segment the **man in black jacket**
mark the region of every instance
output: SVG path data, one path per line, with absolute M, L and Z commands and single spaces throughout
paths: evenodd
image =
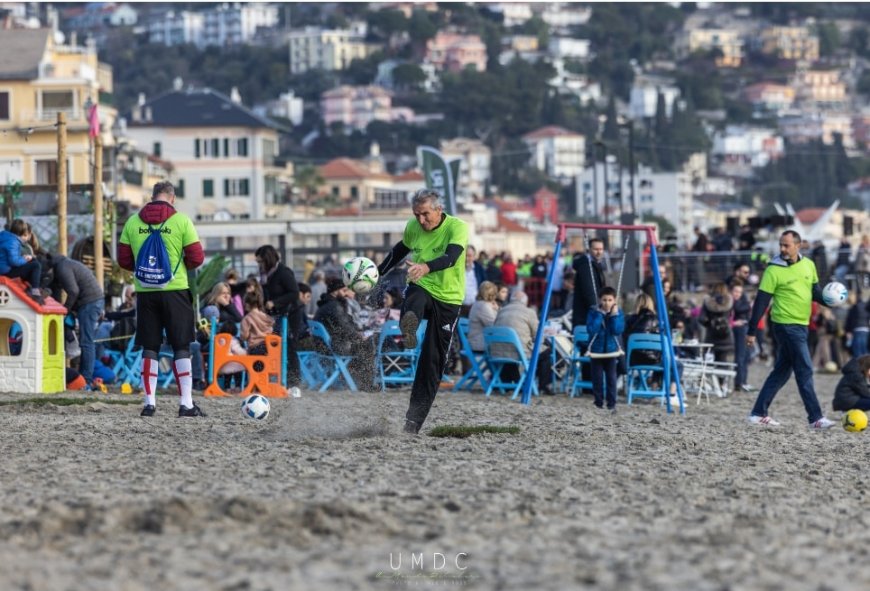
M 299 288 L 293 271 L 281 261 L 277 250 L 271 245 L 264 245 L 255 250 L 255 256 L 261 275 L 261 283 L 264 289 L 264 307 L 266 312 L 276 318 L 275 327 L 276 334 L 280 334 L 281 328 L 280 317 L 287 317 L 292 321 L 292 316 L 299 305 Z M 299 364 L 295 346 L 297 335 L 289 334 L 285 345 L 287 365 L 287 381 L 289 386 L 298 385 L 301 380 Z M 288 330 L 292 333 L 294 326 L 289 324 Z
M 598 305 L 597 296 L 606 285 L 603 260 L 604 250 L 604 241 L 599 238 L 592 238 L 589 242 L 588 252 L 584 254 L 579 254 L 574 257 L 572 264 L 575 274 L 575 282 L 573 311 L 572 316 L 573 326 L 585 325 L 588 310 Z
M 363 339 L 356 326 L 353 319 L 348 310 L 346 300 L 350 290 L 346 287 L 341 279 L 331 278 L 326 281 L 327 289 L 318 302 L 318 308 L 313 320 L 322 323 L 331 337 L 333 352 L 338 355 L 350 355 L 354 357 L 348 365 L 351 375 L 361 389 L 368 391 L 372 389 L 374 382 L 374 348 L 372 339 Z
M 81 355 L 79 366 L 79 371 L 88 384 L 92 385 L 95 360 L 95 341 L 98 322 L 103 313 L 105 304 L 104 293 L 90 269 L 80 262 L 60 255 L 48 255 L 46 259 L 51 268 L 53 276 L 50 286 L 54 298 L 60 301 L 60 290 L 66 292 L 65 305 L 69 312 L 77 317 L 79 326 Z

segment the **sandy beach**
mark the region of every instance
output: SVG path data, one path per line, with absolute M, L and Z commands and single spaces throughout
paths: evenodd
M 686 416 L 668 415 L 655 403 L 620 404 L 617 416 L 594 409 L 589 396 L 571 400 L 564 396 L 536 399 L 530 408 L 495 395 L 441 393 L 420 437 L 400 434 L 408 391 L 368 394 L 303 392 L 302 398 L 273 400 L 271 417 L 260 423 L 242 418 L 237 398 L 199 400 L 209 416 L 205 420 L 177 419 L 177 397 L 162 395 L 154 419 L 139 418 L 139 405 L 2 405 L 0 411 L 3 453 L 0 474 L 0 590 L 229 590 L 452 588 L 499 589 L 870 589 L 866 461 L 867 433 L 810 432 L 793 380 L 780 394 L 771 411 L 785 424 L 776 430 L 753 428 L 744 422 L 755 394 L 738 394 L 696 405 L 693 397 Z M 444 440 L 424 434 L 433 426 L 458 423 L 518 425 L 521 433 Z M 823 407 L 828 412 L 837 375 L 817 375 L 816 384 Z M 767 369 L 753 365 L 749 380 L 760 387 Z M 0 402 L 26 397 L 6 392 Z M 103 398 L 134 400 L 116 393 Z

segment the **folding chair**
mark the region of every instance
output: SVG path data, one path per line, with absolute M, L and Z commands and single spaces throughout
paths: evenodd
M 486 392 L 486 396 L 490 395 L 493 389 L 497 389 L 503 394 L 509 387 L 514 389 L 512 399 L 516 398 L 519 394 L 529 367 L 529 362 L 522 344 L 515 330 L 509 327 L 485 327 L 484 332 L 486 362 L 492 373 Z M 516 366 L 519 374 L 517 381 L 504 380 L 501 375 L 506 366 Z M 535 396 L 539 395 L 536 379 L 532 375 L 532 392 Z
M 326 378 L 319 388 L 320 393 L 328 389 L 340 379 L 342 379 L 350 390 L 356 392 L 358 388 L 348 369 L 348 365 L 352 358 L 350 355 L 339 355 L 335 353 L 332 344 L 332 339 L 325 327 L 322 323 L 313 320 L 309 320 L 309 326 L 311 330 L 312 336 L 321 340 L 326 348 L 327 353 L 323 354 L 319 354 L 319 360 L 324 363 L 324 369 L 326 373 Z
M 382 389 L 386 388 L 387 384 L 406 384 L 413 383 L 415 376 L 425 334 L 427 319 L 422 319 L 419 324 L 417 331 L 417 346 L 413 349 L 405 349 L 397 350 L 385 349 L 385 344 L 397 337 L 401 337 L 402 333 L 397 320 L 387 320 L 382 327 L 379 335 L 377 349 L 377 357 L 378 371 L 381 383 Z
M 468 318 L 460 318 L 458 322 L 457 329 L 459 336 L 461 348 L 460 354 L 469 360 L 470 367 L 456 383 L 453 388 L 453 392 L 462 389 L 471 390 L 477 381 L 485 391 L 488 387 L 488 381 L 484 372 L 487 370 L 485 361 L 486 357 L 485 352 L 477 352 L 473 351 L 468 338 L 468 332 L 470 323 Z
M 307 389 L 315 389 L 325 382 L 328 376 L 318 353 L 314 351 L 297 351 L 297 356 L 299 360 L 301 377 L 305 384 Z
M 567 374 L 571 379 L 569 394 L 571 398 L 576 397 L 577 389 L 581 389 L 581 395 L 583 389 L 592 390 L 592 384 L 591 379 L 583 380 L 582 365 L 591 365 L 591 359 L 584 355 L 588 347 L 590 339 L 586 325 L 577 325 L 573 331 L 573 351 L 571 359 L 571 371 Z
M 667 387 L 669 383 L 670 363 L 663 346 L 661 335 L 652 333 L 637 333 L 629 336 L 628 343 L 626 380 L 627 404 L 631 404 L 633 398 L 659 398 L 663 401 L 668 394 Z M 632 364 L 632 353 L 636 351 L 647 351 L 658 352 L 662 355 L 658 364 Z M 660 386 L 657 388 L 652 385 L 652 379 L 654 372 L 661 372 Z

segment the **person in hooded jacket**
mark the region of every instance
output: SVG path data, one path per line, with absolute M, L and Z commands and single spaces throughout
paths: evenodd
M 350 291 L 344 284 L 342 280 L 337 278 L 331 278 L 326 281 L 327 289 L 318 302 L 318 307 L 314 320 L 323 324 L 331 338 L 333 351 L 338 355 L 349 355 L 354 356 L 347 366 L 358 387 L 367 391 L 372 388 L 374 380 L 374 339 L 363 339 L 348 309 L 346 300 Z
M 709 295 L 704 300 L 699 318 L 699 322 L 706 328 L 706 340 L 712 344 L 715 362 L 728 362 L 734 350 L 733 333 L 731 326 L 731 314 L 733 307 L 733 299 L 725 283 L 721 282 L 714 285 Z
M 174 270 L 172 280 L 163 288 L 145 287 L 135 278 L 137 298 L 136 341 L 143 349 L 142 374 L 145 393 L 145 402 L 141 415 L 147 417 L 155 415 L 158 368 L 158 357 L 164 333 L 173 351 L 173 370 L 180 395 L 179 417 L 206 416 L 192 400 L 193 379 L 192 375 L 191 344 L 195 339 L 195 318 L 187 272 L 198 267 L 204 262 L 204 253 L 193 223 L 188 216 L 175 210 L 175 189 L 169 181 L 154 184 L 151 201 L 136 214 L 130 217 L 125 224 L 119 240 L 117 255 L 119 267 L 134 271 L 137 256 L 147 237 L 159 227 L 169 258 L 170 267 Z
M 285 346 L 287 365 L 287 379 L 288 385 L 298 385 L 301 379 L 298 357 L 296 353 L 296 343 L 303 329 L 295 320 L 299 317 L 294 313 L 300 305 L 298 284 L 293 271 L 281 261 L 277 250 L 271 245 L 264 245 L 255 250 L 255 256 L 261 275 L 261 282 L 264 294 L 264 311 L 276 319 L 275 326 L 276 333 L 280 334 L 281 328 L 280 317 L 288 317 L 288 337 Z
M 642 292 L 637 298 L 635 304 L 635 313 L 627 315 L 624 322 L 625 326 L 624 334 L 626 344 L 632 334 L 659 334 L 659 322 L 652 297 Z M 655 365 L 661 362 L 661 352 L 645 350 L 639 350 L 632 353 L 632 357 L 629 361 L 629 365 L 644 364 Z
M 870 411 L 870 386 L 868 382 L 870 378 L 870 355 L 863 355 L 849 361 L 842 369 L 843 376 L 836 386 L 832 405 L 835 411 L 846 411 L 854 409 L 859 409 L 865 411 Z

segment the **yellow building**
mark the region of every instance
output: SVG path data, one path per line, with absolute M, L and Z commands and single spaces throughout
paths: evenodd
M 819 59 L 819 38 L 812 34 L 808 27 L 802 26 L 772 26 L 763 30 L 761 34 L 761 46 L 764 53 L 777 55 L 784 59 L 791 60 L 804 60 L 813 62 Z
M 696 52 L 704 52 L 718 49 L 719 55 L 715 61 L 717 67 L 740 67 L 744 56 L 744 43 L 740 33 L 735 30 L 711 28 L 699 28 L 683 32 L 677 43 L 677 54 L 680 59 L 687 57 Z
M 0 185 L 12 181 L 21 181 L 25 184 L 55 184 L 57 180 L 57 139 L 56 124 L 58 113 L 65 112 L 68 124 L 67 144 L 69 184 L 91 183 L 90 157 L 91 141 L 89 136 L 88 105 L 99 104 L 97 112 L 105 146 L 112 145 L 111 129 L 117 113 L 110 105 L 112 89 L 112 72 L 110 67 L 98 61 L 95 46 L 58 45 L 49 29 L 23 29 L 19 30 L 0 30 L 0 152 Z

